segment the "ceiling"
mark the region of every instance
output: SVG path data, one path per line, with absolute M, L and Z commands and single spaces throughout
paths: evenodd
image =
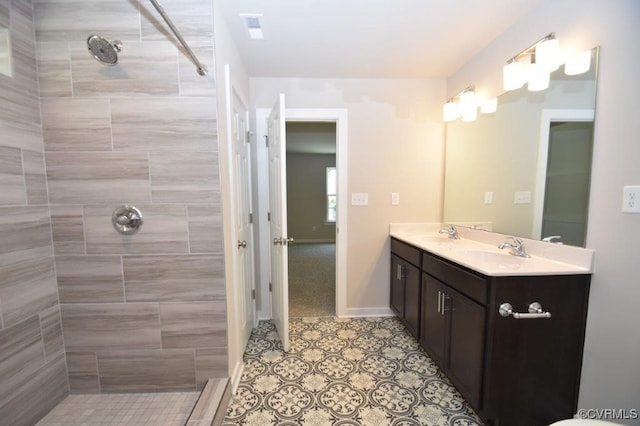
M 250 77 L 360 78 L 417 78 L 444 79 L 450 76 L 485 46 L 530 11 L 539 0 L 266 0 L 219 0 L 219 11 L 225 20 Z M 242 18 L 242 14 L 261 14 L 260 22 L 264 36 L 264 40 L 251 40 Z

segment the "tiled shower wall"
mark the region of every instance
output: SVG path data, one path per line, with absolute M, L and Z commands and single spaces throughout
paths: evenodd
M 32 0 L 0 0 L 0 28 L 10 28 L 14 76 L 0 75 L 0 424 L 28 424 L 38 419 L 65 397 L 69 392 L 65 362 L 55 273 L 39 107 Z
M 60 0 L 35 0 L 35 21 L 44 146 L 56 268 L 63 331 L 71 393 L 201 390 L 207 378 L 227 376 L 226 317 L 216 123 L 216 88 L 212 76 L 200 77 L 189 59 L 178 49 L 175 39 L 149 1 L 123 0 L 78 1 Z M 213 31 L 212 0 L 176 0 L 164 2 L 163 6 L 199 57 L 213 73 Z M 117 66 L 105 66 L 93 59 L 87 51 L 86 38 L 96 33 L 110 40 L 122 40 L 123 46 Z M 139 233 L 127 236 L 116 233 L 111 222 L 113 209 L 124 204 L 136 205 L 143 213 L 144 223 Z

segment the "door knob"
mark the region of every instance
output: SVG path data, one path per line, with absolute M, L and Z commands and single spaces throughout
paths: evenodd
M 282 244 L 284 245 L 289 244 L 293 244 L 294 242 L 294 238 L 283 238 L 282 240 Z
M 238 244 L 238 248 L 246 248 L 247 246 L 247 242 L 243 240 L 244 241 L 238 241 L 237 246 Z
M 273 240 L 273 244 L 276 245 L 283 244 L 283 239 L 281 238 L 274 238 Z

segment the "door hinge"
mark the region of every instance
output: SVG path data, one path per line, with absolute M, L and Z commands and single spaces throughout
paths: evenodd
M 269 211 L 267 214 L 267 220 L 270 221 L 271 219 L 271 215 Z
M 273 283 L 269 282 L 269 291 L 272 292 L 272 284 Z
M 264 135 L 266 146 L 269 147 L 269 137 L 268 135 Z
M 246 132 L 246 143 L 250 143 L 251 141 L 252 131 L 248 130 Z
M 256 297 L 255 296 L 255 289 L 253 289 L 252 292 L 252 298 L 254 301 Z
M 253 223 L 253 214 L 251 213 L 249 213 L 249 223 Z

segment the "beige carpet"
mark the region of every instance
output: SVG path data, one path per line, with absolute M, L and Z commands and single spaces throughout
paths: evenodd
M 295 244 L 288 246 L 289 262 L 289 317 L 304 317 L 335 316 L 335 244 Z

